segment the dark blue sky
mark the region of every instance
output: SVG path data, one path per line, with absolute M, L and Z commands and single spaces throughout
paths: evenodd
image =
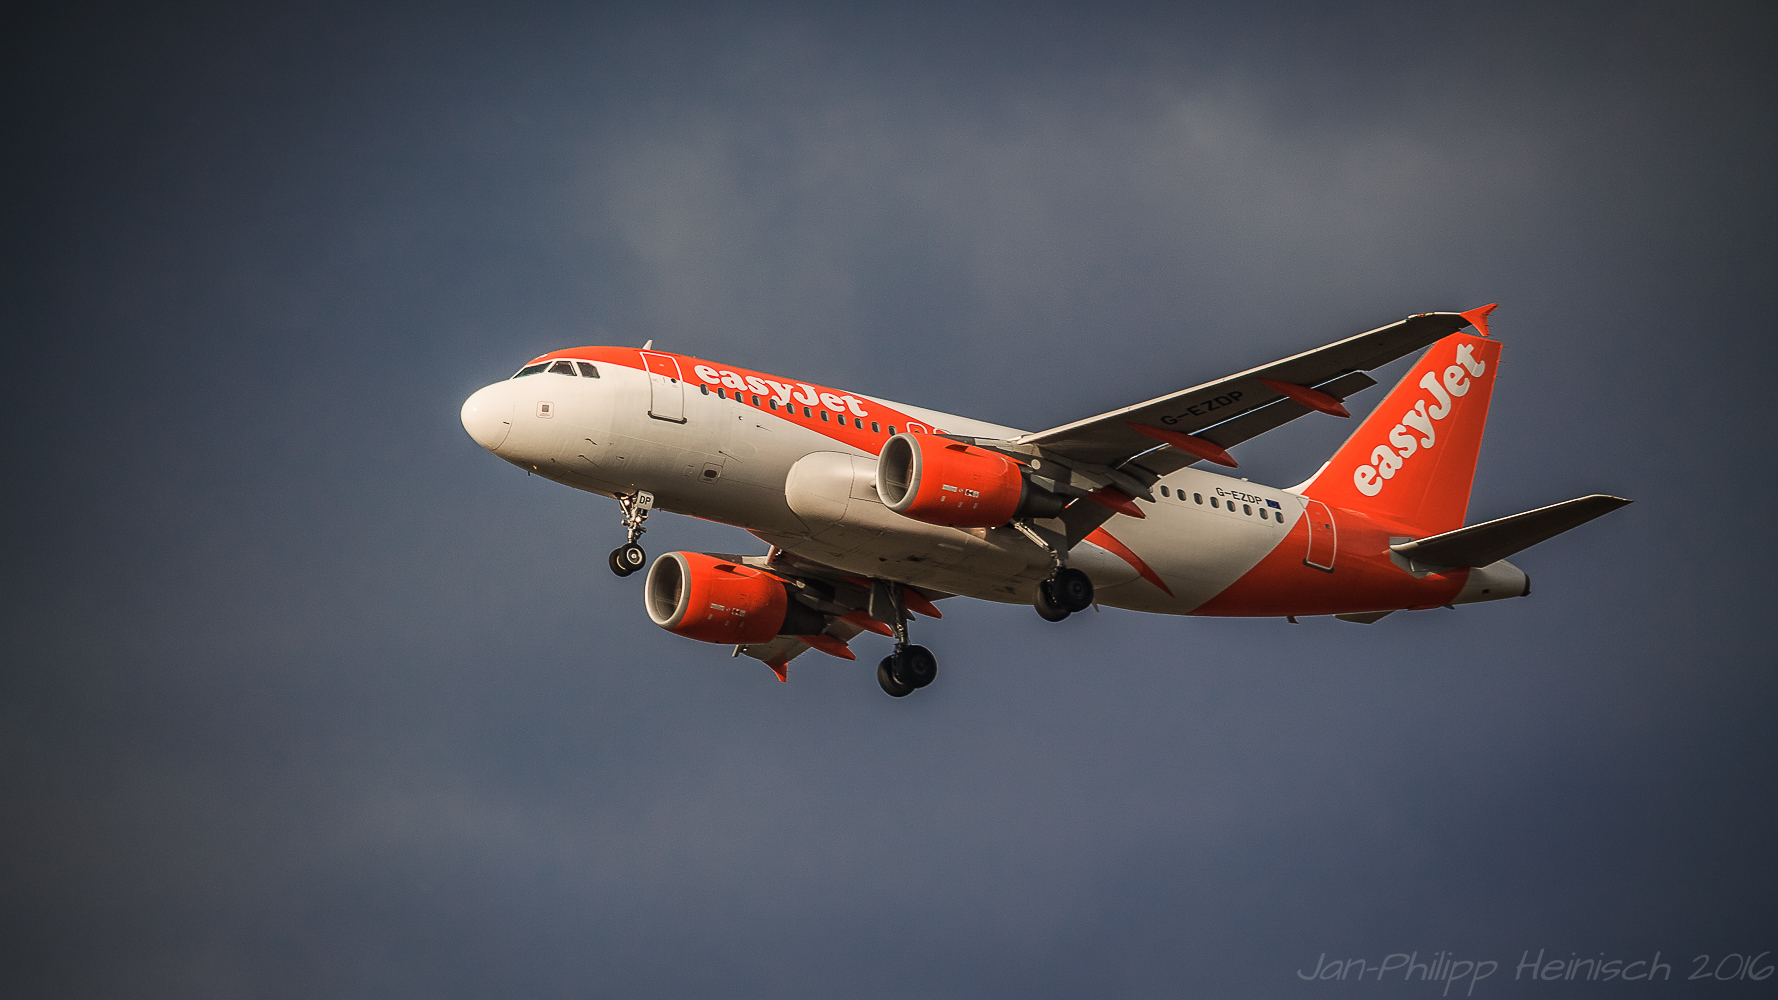
M 16 996 L 758 996 L 965 997 L 1426 995 L 1428 985 L 1302 983 L 1322 953 L 1377 962 L 1397 951 L 1503 962 L 1474 995 L 1761 994 L 1771 983 L 1684 982 L 1698 956 L 1778 950 L 1772 574 L 1774 237 L 1773 16 L 1751 5 L 1464 5 L 916 6 L 857 16 L 786 6 L 512 7 L 62 8 L 8 37 L 4 226 L 8 437 L 0 721 L 0 985 Z M 1034 429 L 1084 416 L 1423 312 L 1490 303 L 1505 354 L 1470 515 L 1474 521 L 1599 491 L 1639 502 L 1517 558 L 1537 586 L 1532 599 L 1348 625 L 1081 614 L 1052 626 L 1025 608 L 956 602 L 917 636 L 940 654 L 941 681 L 914 699 L 885 698 L 864 666 L 806 655 L 783 686 L 761 665 L 659 631 L 603 557 L 621 537 L 615 504 L 525 476 L 474 446 L 456 420 L 462 398 L 543 350 L 596 342 L 658 346 Z M 1240 447 L 1245 474 L 1281 486 L 1313 473 L 1348 427 L 1317 416 Z M 1524 950 L 1672 961 L 1672 984 L 1511 982 Z M 739 531 L 662 514 L 649 550 L 755 548 Z

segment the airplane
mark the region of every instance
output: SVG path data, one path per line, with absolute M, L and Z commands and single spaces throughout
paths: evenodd
M 1529 577 L 1506 557 L 1632 502 L 1600 493 L 1469 526 L 1464 523 L 1501 348 L 1487 330 L 1493 304 L 1468 311 L 1424 313 L 1230 376 L 1035 433 L 643 346 L 569 348 L 534 357 L 509 378 L 477 390 L 461 406 L 462 423 L 475 443 L 528 473 L 619 501 L 627 540 L 607 558 L 613 573 L 628 577 L 648 561 L 638 541 L 653 510 L 664 510 L 741 527 L 768 545 L 765 554 L 669 552 L 653 560 L 643 584 L 645 610 L 660 628 L 762 661 L 785 682 L 790 661 L 810 649 L 855 661 L 849 642 L 867 630 L 895 641 L 876 674 L 884 692 L 898 698 L 933 683 L 937 658 L 909 637 L 913 616 L 942 617 L 936 602 L 956 596 L 1031 605 L 1050 623 L 1097 605 L 1171 615 L 1338 619 L 1369 625 L 1395 613 L 1529 596 Z M 1239 465 L 1228 449 L 1312 412 L 1349 418 L 1345 400 L 1378 383 L 1367 373 L 1424 348 L 1420 359 L 1313 477 L 1289 489 L 1264 486 L 1197 467 Z

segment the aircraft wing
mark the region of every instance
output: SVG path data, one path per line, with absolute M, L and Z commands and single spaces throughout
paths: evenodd
M 763 569 L 790 585 L 792 598 L 828 618 L 825 628 L 815 635 L 779 635 L 766 642 L 735 646 L 732 655 L 752 657 L 768 664 L 781 680 L 788 680 L 787 667 L 790 661 L 813 648 L 840 658 L 856 659 L 847 644 L 865 631 L 888 634 L 892 631 L 886 620 L 894 618 L 897 604 L 902 615 L 914 612 L 930 617 L 942 617 L 932 602 L 954 596 L 942 592 L 902 585 L 893 605 L 885 607 L 880 585 L 828 565 L 775 548 L 764 557 L 724 553 L 706 553 L 718 558 Z
M 1154 399 L 1014 439 L 1016 445 L 1034 445 L 1067 461 L 1116 468 L 1147 452 L 1140 467 L 1158 477 L 1201 460 L 1201 456 L 1163 445 L 1156 436 L 1135 429 L 1135 425 L 1191 436 L 1224 450 L 1317 409 L 1340 413 L 1337 402 L 1377 383 L 1366 373 L 1401 358 L 1469 325 L 1485 336 L 1490 305 L 1463 313 L 1442 312 L 1422 314 L 1310 351 Z

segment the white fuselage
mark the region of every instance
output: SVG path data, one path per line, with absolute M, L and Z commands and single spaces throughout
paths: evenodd
M 788 414 L 745 390 L 736 399 L 696 380 L 687 359 L 677 358 L 689 380 L 672 379 L 629 365 L 598 360 L 599 378 L 541 373 L 488 385 L 463 404 L 464 422 L 479 443 L 510 463 L 574 488 L 613 497 L 648 490 L 657 508 L 741 527 L 783 550 L 865 577 L 888 579 L 932 590 L 1009 603 L 1024 603 L 1051 569 L 1048 554 L 1012 528 L 964 529 L 926 524 L 889 511 L 875 494 L 876 452 L 888 437 L 888 421 L 969 436 L 1011 438 L 1023 433 L 1016 429 L 861 395 L 826 396 L 829 420 L 790 399 Z M 1188 614 L 1235 582 L 1283 542 L 1304 514 L 1306 500 L 1293 493 L 1191 468 L 1161 478 L 1144 519 L 1115 514 L 1101 529 L 1128 551 L 1117 553 L 1089 538 L 1069 554 L 1070 565 L 1088 572 L 1101 604 L 1149 612 Z M 842 417 L 882 428 L 834 430 Z M 807 389 L 800 398 L 821 399 L 813 387 Z

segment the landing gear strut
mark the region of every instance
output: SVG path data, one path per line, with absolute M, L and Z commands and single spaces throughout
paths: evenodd
M 909 643 L 908 617 L 900 584 L 881 580 L 873 581 L 868 613 L 871 617 L 891 625 L 896 639 L 895 652 L 880 661 L 877 674 L 879 683 L 883 690 L 893 697 L 903 697 L 915 690 L 929 685 L 936 677 L 937 670 L 936 657 L 925 647 Z
M 1082 611 L 1093 605 L 1094 589 L 1091 580 L 1084 572 L 1067 567 L 1065 542 L 1055 533 L 1040 529 L 1024 520 L 1014 520 L 1012 526 L 1049 554 L 1051 561 L 1051 570 L 1049 578 L 1041 582 L 1036 589 L 1033 602 L 1038 614 L 1047 621 L 1058 622 L 1075 612 Z
M 617 497 L 623 512 L 622 524 L 626 530 L 627 540 L 625 544 L 612 551 L 608 558 L 608 565 L 618 577 L 626 577 L 641 568 L 647 561 L 646 553 L 636 542 L 645 531 L 644 522 L 652 511 L 654 503 L 654 495 L 647 491 L 638 491 L 630 495 Z

